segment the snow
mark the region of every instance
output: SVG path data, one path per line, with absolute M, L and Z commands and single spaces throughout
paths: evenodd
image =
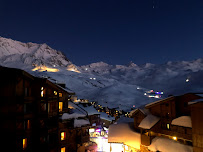
M 111 121 L 115 120 L 115 117 L 112 117 L 107 114 L 103 112 L 98 113 L 100 114 L 100 118 L 106 120 Z
M 135 109 L 133 110 L 129 113 L 129 115 L 131 118 L 133 114 L 139 110 L 137 109 Z
M 195 94 L 201 97 L 203 97 L 203 93 L 199 94 Z
M 169 139 L 161 137 L 155 137 L 152 141 L 151 145 L 148 148 L 152 151 L 158 151 L 158 150 L 162 152 L 193 152 L 193 150 L 192 146 L 189 146 L 181 144 L 176 141 Z
M 190 116 L 183 116 L 179 117 L 175 119 L 173 119 L 171 124 L 174 125 L 186 127 L 188 127 L 192 128 L 191 116 L 190 118 Z
M 74 122 L 74 127 L 81 127 L 87 125 L 91 124 L 90 123 L 88 120 L 82 119 L 75 119 Z
M 141 140 L 139 139 L 141 139 L 140 134 L 136 132 L 131 129 L 130 124 L 126 123 L 122 123 L 120 124 L 116 124 L 110 125 L 109 129 L 108 138 L 108 142 L 111 143 L 122 143 L 126 145 L 130 146 L 137 149 L 140 149 Z
M 155 99 L 143 95 L 148 90 L 163 90 L 165 94 L 162 98 L 164 98 L 171 94 L 175 95 L 190 92 L 203 92 L 202 84 L 203 85 L 202 77 L 203 75 L 203 59 L 199 59 L 190 61 L 169 62 L 165 64 L 157 65 L 148 63 L 141 65 L 137 65 L 131 62 L 129 65 L 111 65 L 103 62 L 93 63 L 89 65 L 77 66 L 70 61 L 59 51 L 53 49 L 46 44 L 24 43 L 0 37 L 0 65 L 8 67 L 18 68 L 22 69 L 35 76 L 42 76 L 49 77 L 58 81 L 63 81 L 69 89 L 76 93 L 77 97 L 83 99 L 87 99 L 90 101 L 96 101 L 103 106 L 106 101 L 109 108 L 120 108 L 125 111 L 130 111 L 134 104 L 136 108 L 138 108 L 143 105 L 156 101 Z M 30 71 L 35 67 L 32 65 L 45 65 L 46 67 L 58 69 L 58 72 L 48 72 Z M 76 71 L 80 71 L 81 73 L 72 72 L 66 69 L 70 68 Z M 188 78 L 190 81 L 187 83 L 184 81 Z M 90 80 L 90 78 L 96 78 L 96 80 Z
M 150 129 L 161 119 L 153 115 L 150 114 L 146 116 L 141 122 L 138 127 L 145 129 Z
M 88 106 L 86 107 L 82 106 L 84 107 L 80 106 L 86 111 L 87 111 L 88 115 L 90 115 L 101 114 L 92 106 Z
M 188 101 L 188 105 L 191 105 L 199 102 L 203 102 L 203 98 L 199 99 L 193 100 L 189 102 Z
M 64 113 L 62 116 L 62 120 L 70 119 L 82 117 L 86 117 L 86 115 L 78 113 L 71 113 L 73 114 Z

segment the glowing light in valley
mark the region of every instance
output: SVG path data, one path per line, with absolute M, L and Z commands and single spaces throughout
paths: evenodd
M 67 70 L 70 71 L 78 73 L 81 73 L 76 67 L 75 65 L 71 64 L 67 66 Z
M 187 79 L 184 81 L 189 82 L 189 79 Z
M 33 71 L 45 72 L 43 71 L 51 72 L 58 72 L 59 70 L 55 68 L 50 68 L 43 65 L 44 66 L 37 66 L 33 69 L 31 70 Z

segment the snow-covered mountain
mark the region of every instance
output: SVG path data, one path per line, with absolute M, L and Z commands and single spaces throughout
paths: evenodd
M 54 67 L 58 66 L 62 67 L 66 67 L 71 64 L 72 64 L 66 57 L 66 56 L 62 54 L 62 52 L 55 50 L 50 47 L 46 44 L 26 43 L 24 43 L 10 39 L 5 39 L 7 38 L 0 37 L 0 60 L 1 64 L 5 65 L 9 65 L 12 66 L 13 64 L 14 63 L 19 62 L 17 63 L 21 65 L 32 66 L 36 66 L 45 65 L 50 67 L 54 66 Z
M 159 91 L 163 91 L 163 95 L 157 96 L 163 98 L 171 94 L 176 95 L 191 92 L 203 92 L 203 59 L 199 59 L 192 61 L 168 62 L 164 64 L 158 65 L 147 63 L 143 65 L 137 65 L 132 62 L 126 65 L 110 65 L 103 62 L 93 63 L 89 65 L 79 66 L 81 67 L 75 65 L 64 56 L 63 53 L 53 49 L 46 44 L 24 43 L 0 37 L 0 65 L 10 67 L 21 68 L 34 75 L 48 77 L 59 82 L 65 83 L 68 88 L 74 91 L 79 98 L 85 98 L 93 101 L 97 101 L 105 106 L 116 107 L 123 109 L 129 109 L 134 106 L 137 107 L 155 100 L 159 99 L 150 97 L 157 97 L 154 92 L 150 92 L 150 90 Z

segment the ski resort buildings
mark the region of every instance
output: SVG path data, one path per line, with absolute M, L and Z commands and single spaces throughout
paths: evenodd
M 46 152 L 76 152 L 78 148 L 83 144 L 89 142 L 89 128 L 90 124 L 88 118 L 87 112 L 83 109 L 79 108 L 79 111 L 71 111 L 68 106 L 71 96 L 75 94 L 69 91 L 57 84 L 56 84 L 45 78 L 35 77 L 24 71 L 19 69 L 0 67 L 1 78 L 0 81 L 0 111 L 1 123 L 0 128 L 2 140 L 1 143 L 1 148 L 7 151 L 13 151 L 20 152 L 24 151 L 31 152 L 41 151 Z
M 122 124 L 114 125 L 110 126 L 109 133 L 109 143 L 115 144 L 116 143 L 122 143 L 133 151 L 149 152 L 152 151 L 163 151 L 167 152 L 174 151 L 184 151 L 203 152 L 203 109 L 203 94 L 188 93 L 180 96 L 171 96 L 165 99 L 160 100 L 147 104 L 143 109 L 137 109 L 133 110 L 130 114 L 133 119 L 134 117 L 134 123 L 128 124 Z M 118 129 L 123 127 L 126 127 L 125 131 Z M 136 137 L 131 137 L 129 132 Z M 137 137 L 137 142 L 132 140 L 135 140 Z M 125 147 L 124 151 L 128 151 Z M 135 142 L 137 144 L 131 144 Z M 130 137 L 123 137 L 128 136 Z

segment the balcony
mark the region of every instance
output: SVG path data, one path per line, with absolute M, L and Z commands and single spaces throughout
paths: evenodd
M 152 137 L 148 136 L 144 134 L 141 134 L 141 143 L 142 145 L 149 146 L 151 143 Z

